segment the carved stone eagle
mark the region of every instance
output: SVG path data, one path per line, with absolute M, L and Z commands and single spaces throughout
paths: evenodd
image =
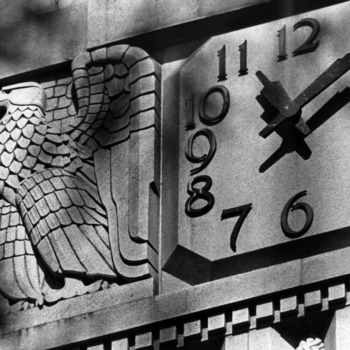
M 0 94 L 0 106 L 3 110 L 0 127 L 0 291 L 11 300 L 32 302 L 40 305 L 98 289 L 103 281 L 123 283 L 148 277 L 156 273 L 157 249 L 157 214 L 158 158 L 160 79 L 159 66 L 142 50 L 123 45 L 79 55 L 72 63 L 74 102 L 76 113 L 67 116 L 69 120 L 65 127 L 59 127 L 46 119 L 46 94 L 41 85 L 31 82 L 3 87 Z M 149 209 L 152 204 L 154 213 Z

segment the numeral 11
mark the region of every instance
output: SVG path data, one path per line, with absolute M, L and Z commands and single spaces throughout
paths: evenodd
M 218 49 L 219 65 L 219 75 L 217 76 L 218 82 L 227 80 L 226 63 L 226 45 L 222 45 L 224 46 L 219 50 Z M 248 74 L 247 61 L 247 40 L 245 40 L 240 46 L 239 44 L 240 59 L 240 63 L 239 76 L 245 75 Z
M 186 130 L 190 130 L 195 128 L 194 113 L 194 98 L 193 93 L 188 100 L 187 98 L 186 102 L 185 100 L 186 106 L 187 122 L 186 126 Z
M 222 45 L 224 46 L 218 51 L 219 63 L 219 69 L 218 82 L 227 80 L 226 67 L 226 45 Z
M 239 76 L 244 75 L 248 73 L 247 62 L 247 40 L 246 40 L 239 46 L 240 56 L 240 65 Z

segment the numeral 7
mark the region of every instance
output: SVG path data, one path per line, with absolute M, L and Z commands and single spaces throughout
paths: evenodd
M 221 220 L 226 220 L 224 219 L 232 218 L 238 216 L 240 216 L 236 223 L 234 227 L 231 235 L 230 242 L 231 249 L 235 252 L 236 252 L 236 244 L 239 232 L 244 221 L 248 215 L 252 207 L 252 203 L 251 203 L 244 205 L 233 208 L 222 210 Z

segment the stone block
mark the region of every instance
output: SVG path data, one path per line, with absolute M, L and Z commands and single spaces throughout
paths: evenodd
M 272 302 L 270 302 L 266 303 L 257 305 L 256 310 L 256 319 L 258 324 L 270 321 L 273 321 L 274 317 L 274 307 Z
M 59 120 L 63 119 L 67 117 L 67 111 L 64 109 L 58 109 L 53 112 L 53 119 L 55 120 Z
M 346 301 L 346 288 L 345 284 L 340 284 L 338 285 L 330 286 L 328 289 L 328 300 L 330 305 L 345 303 Z
M 243 308 L 245 309 L 236 310 L 232 312 L 232 326 L 233 330 L 246 327 L 249 327 L 250 323 L 250 318 L 249 309 L 247 308 Z
M 313 291 L 305 293 L 304 297 L 305 307 L 306 311 L 308 309 L 321 308 L 322 304 L 322 299 L 321 292 L 320 290 L 317 290 Z
M 185 342 L 187 341 L 191 341 L 196 339 L 200 339 L 202 334 L 202 327 L 200 319 L 195 321 L 189 322 L 184 324 L 184 338 Z
M 148 333 L 139 334 L 135 336 L 135 350 L 138 349 L 142 349 L 146 350 L 147 349 L 151 349 L 153 345 L 153 337 L 152 332 L 146 332 Z
M 210 316 L 208 319 L 208 331 L 209 335 L 213 334 L 214 333 L 221 333 L 225 332 L 226 328 L 226 324 L 225 315 L 226 314 L 222 313 L 214 316 Z
M 47 104 L 47 108 L 46 106 L 47 111 L 49 111 L 53 110 L 57 107 L 58 103 L 58 99 L 56 98 L 50 98 L 52 99 L 48 99 Z
M 60 97 L 66 94 L 67 86 L 65 85 L 59 85 L 54 88 L 54 96 L 56 97 Z
M 88 346 L 87 349 L 88 350 L 105 350 L 105 348 L 103 344 L 99 344 L 101 345 Z
M 285 314 L 286 315 L 294 314 L 298 312 L 298 304 L 297 297 L 295 296 L 291 296 L 293 297 L 284 298 L 280 300 L 280 311 L 282 318 Z
M 129 342 L 127 338 L 122 339 L 113 341 L 112 340 L 111 346 L 111 350 L 129 350 Z
M 165 328 L 160 330 L 159 339 L 160 344 L 166 346 L 164 345 L 168 346 L 176 344 L 177 340 L 177 331 L 176 326 L 172 326 L 172 327 Z

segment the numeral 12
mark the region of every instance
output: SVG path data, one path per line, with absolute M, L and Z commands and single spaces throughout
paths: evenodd
M 308 18 L 298 21 L 293 27 L 293 32 L 302 27 L 311 27 L 312 31 L 308 38 L 307 38 L 303 44 L 293 51 L 293 56 L 295 56 L 306 53 L 316 50 L 319 44 L 319 41 L 314 42 L 318 35 L 320 31 L 320 24 L 316 19 L 312 18 Z M 278 62 L 287 58 L 286 47 L 286 24 L 278 31 L 279 43 L 279 47 Z

